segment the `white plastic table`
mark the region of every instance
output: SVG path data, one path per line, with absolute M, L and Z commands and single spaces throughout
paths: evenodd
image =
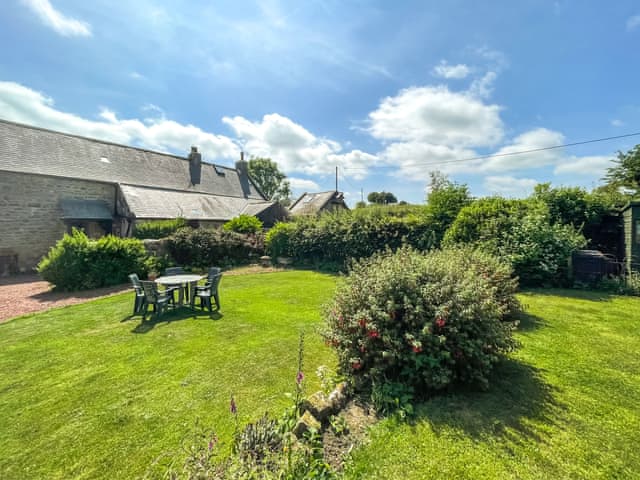
M 195 283 L 204 278 L 206 276 L 193 274 L 179 274 L 177 275 L 161 276 L 155 280 L 156 283 L 167 286 L 172 285 L 180 285 L 181 287 L 179 291 L 178 303 L 181 307 L 184 302 L 184 293 L 187 292 L 187 298 L 190 298 L 189 293 L 189 288 L 190 284 Z

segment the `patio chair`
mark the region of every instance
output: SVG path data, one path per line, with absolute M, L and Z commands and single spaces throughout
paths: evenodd
M 133 273 L 128 276 L 131 282 L 135 292 L 134 304 L 133 311 L 133 315 L 141 313 L 145 303 L 145 294 L 137 274 Z
M 208 307 L 209 311 L 212 312 L 212 305 L 211 298 L 213 297 L 216 304 L 217 310 L 220 310 L 220 304 L 218 288 L 222 275 L 222 273 L 218 273 L 210 278 L 206 285 L 197 289 L 192 296 L 191 301 L 192 309 L 195 305 L 196 298 L 200 298 L 200 307 L 203 308 Z
M 175 303 L 172 296 L 167 295 L 163 292 L 158 291 L 157 284 L 151 281 L 140 281 L 144 292 L 145 300 L 143 315 L 143 320 L 145 320 L 148 312 L 149 305 L 153 305 L 153 312 L 156 317 L 162 314 L 167 307 L 171 303 L 175 305 Z
M 210 267 L 208 271 L 208 275 L 205 284 L 196 287 L 195 291 L 201 291 L 208 290 L 210 287 L 215 276 L 216 276 L 221 273 L 221 268 L 217 267 Z

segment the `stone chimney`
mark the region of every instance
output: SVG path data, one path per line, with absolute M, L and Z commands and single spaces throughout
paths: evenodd
M 248 163 L 244 158 L 244 152 L 241 151 L 240 156 L 240 160 L 236 162 L 235 166 L 238 173 L 242 176 L 248 176 Z
M 248 167 L 248 162 L 244 158 L 244 152 L 241 151 L 240 160 L 235 163 L 235 165 L 243 192 L 245 199 L 249 196 L 251 192 L 251 187 L 249 178 Z
M 191 184 L 194 185 L 201 183 L 201 171 L 202 157 L 198 150 L 196 146 L 192 146 L 191 151 L 189 155 L 189 164 Z

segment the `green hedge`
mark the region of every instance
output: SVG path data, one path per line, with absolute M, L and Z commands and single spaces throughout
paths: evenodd
M 137 273 L 141 276 L 146 275 L 147 267 L 145 263 L 146 252 L 142 242 L 136 239 L 121 238 L 109 235 L 96 240 L 90 240 L 82 231 L 74 229 L 71 235 L 66 234 L 48 253 L 46 257 L 38 264 L 37 269 L 43 279 L 55 285 L 57 289 L 68 291 L 90 289 L 124 283 L 128 281 L 127 276 L 131 273 Z
M 179 265 L 205 268 L 214 265 L 225 265 L 245 263 L 264 254 L 264 243 L 262 235 L 244 235 L 222 229 L 197 229 L 183 228 L 174 233 L 168 240 L 169 251 L 174 261 Z
M 262 231 L 263 224 L 257 217 L 249 215 L 242 214 L 225 223 L 223 226 L 224 231 L 225 230 L 243 234 L 256 234 Z
M 350 259 L 367 257 L 386 248 L 396 249 L 405 243 L 421 250 L 430 248 L 433 244 L 433 235 L 423 208 L 405 207 L 394 208 L 366 208 L 348 212 L 324 214 L 319 217 L 303 217 L 287 223 L 279 223 L 266 234 L 266 251 L 273 257 L 290 257 L 298 262 L 307 263 L 318 263 L 344 265 Z
M 186 226 L 186 220 L 183 218 L 175 218 L 177 219 L 161 220 L 149 221 L 136 224 L 133 236 L 139 239 L 158 239 L 165 238 L 172 234 L 179 229 Z

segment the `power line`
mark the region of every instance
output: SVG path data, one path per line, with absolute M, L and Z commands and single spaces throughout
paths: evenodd
M 448 160 L 438 161 L 440 162 L 416 163 L 406 164 L 403 166 L 435 166 L 445 164 L 455 163 L 502 157 L 531 153 L 569 147 L 619 139 L 640 135 L 640 132 L 634 133 L 576 142 L 533 149 L 497 154 L 491 154 L 479 156 L 460 159 Z M 359 167 L 345 168 L 345 170 L 368 170 L 369 168 L 388 169 L 397 168 L 397 166 L 373 166 L 371 167 Z

